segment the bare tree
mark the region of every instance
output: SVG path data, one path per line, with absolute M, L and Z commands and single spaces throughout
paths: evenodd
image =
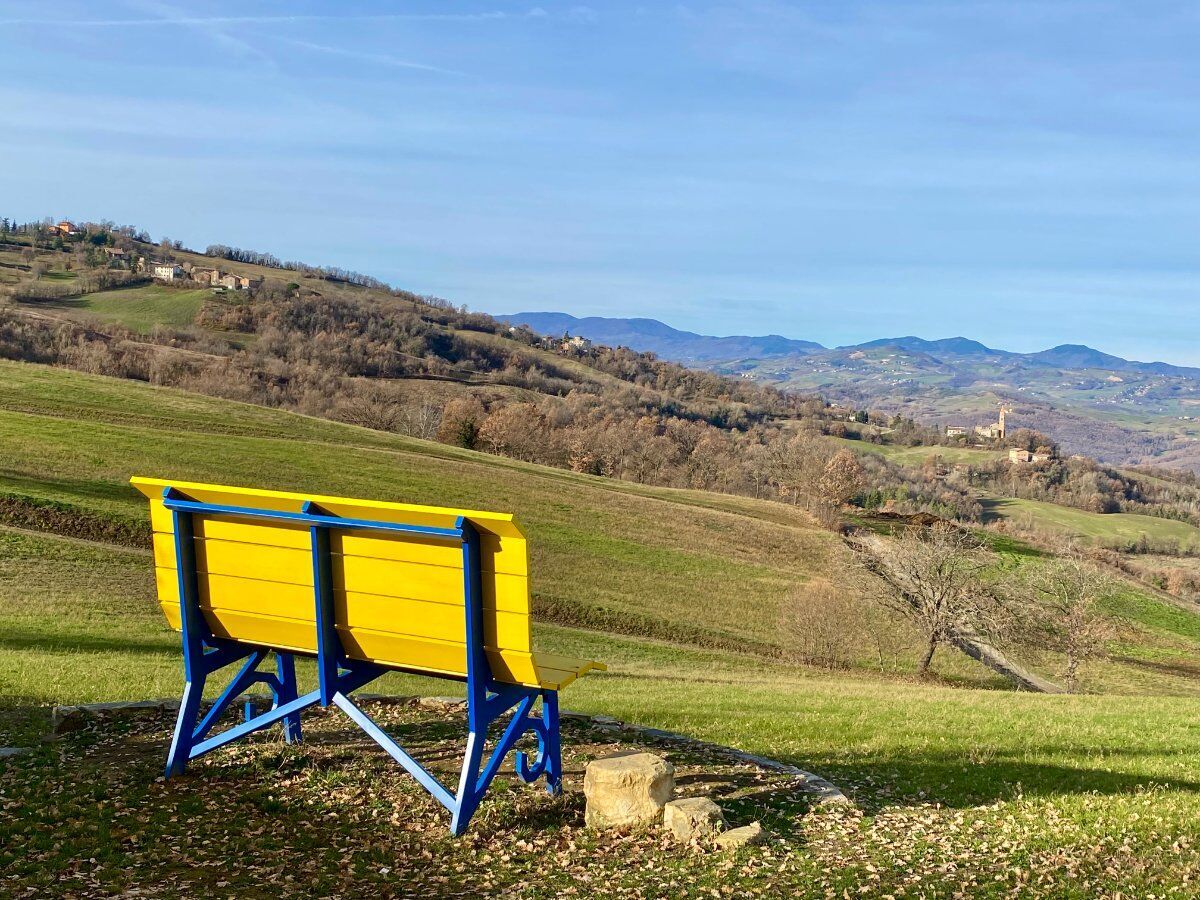
M 848 449 L 840 449 L 826 463 L 818 483 L 821 499 L 835 507 L 839 507 L 851 500 L 866 484 L 865 472 L 856 455 Z
M 865 568 L 883 580 L 892 590 L 880 598 L 883 603 L 908 619 L 922 636 L 924 646 L 917 667 L 917 675 L 926 677 L 938 646 L 965 634 L 995 634 L 1000 630 L 1003 620 L 1001 604 L 980 580 L 980 575 L 993 561 L 994 557 L 971 532 L 943 522 L 928 529 L 907 528 L 894 538 L 871 535 L 856 539 L 852 544 Z
M 425 400 L 420 403 L 406 409 L 404 416 L 407 431 L 417 437 L 426 440 L 434 440 L 437 434 L 442 414 L 442 410 L 437 404 L 429 400 Z
M 1032 602 L 1031 615 L 1027 616 L 1032 634 L 1065 655 L 1063 675 L 1067 692 L 1078 692 L 1081 668 L 1090 660 L 1102 655 L 1105 643 L 1114 635 L 1114 628 L 1101 610 L 1102 601 L 1114 590 L 1113 580 L 1090 562 L 1076 548 L 1068 547 L 1056 558 L 1034 568 L 1025 579 L 1028 600 Z
M 490 452 L 532 462 L 539 461 L 548 443 L 548 433 L 544 419 L 534 404 L 521 402 L 507 404 L 492 411 L 479 428 L 478 441 Z
M 381 391 L 369 391 L 338 403 L 337 417 L 346 422 L 379 431 L 392 432 L 396 431 L 400 420 L 401 409 L 397 400 Z
M 456 446 L 473 448 L 477 441 L 480 428 L 487 414 L 481 402 L 476 397 L 457 397 L 450 400 L 445 404 L 436 434 L 438 441 Z

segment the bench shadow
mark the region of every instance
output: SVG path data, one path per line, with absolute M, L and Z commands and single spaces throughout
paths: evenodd
M 14 633 L 10 631 L 0 635 L 0 649 L 13 650 L 33 650 L 53 652 L 123 652 L 141 654 L 151 654 L 178 653 L 178 638 L 173 631 L 170 640 L 157 641 L 152 639 L 122 638 L 83 634 L 51 636 L 18 631 Z

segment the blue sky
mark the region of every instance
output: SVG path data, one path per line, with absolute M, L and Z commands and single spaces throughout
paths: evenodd
M 928 338 L 962 334 L 1015 351 L 1077 341 L 1136 358 L 1200 364 L 1200 53 L 1200 4 L 1130 2 L 861 2 L 326 3 L 0 2 L 0 216 L 108 218 L 202 247 L 217 241 L 367 272 L 399 285 L 492 312 L 551 309 L 582 315 L 646 315 L 708 334 L 779 332 L 834 345 L 911 332 Z

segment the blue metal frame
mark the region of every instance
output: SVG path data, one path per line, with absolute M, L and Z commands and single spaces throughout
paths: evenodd
M 472 522 L 460 516 L 451 529 L 342 518 L 329 514 L 309 500 L 299 513 L 200 503 L 169 487 L 163 493 L 163 504 L 173 515 L 181 616 L 185 686 L 166 766 L 167 778 L 183 773 L 189 761 L 260 729 L 281 721 L 287 743 L 302 740 L 300 713 L 314 705 L 339 707 L 451 813 L 451 832 L 462 834 L 505 759 L 526 732 L 534 733 L 538 747 L 532 763 L 525 752 L 515 752 L 513 769 L 526 784 L 545 776 L 549 793 L 561 792 L 562 773 L 557 692 L 495 681 L 484 649 L 480 536 Z M 335 628 L 329 531 L 334 528 L 388 532 L 461 542 L 463 557 L 468 737 L 456 791 L 451 792 L 352 701 L 349 694 L 389 671 L 386 667 L 348 658 Z M 193 524 L 196 515 L 296 522 L 310 527 L 316 629 L 318 689 L 298 696 L 293 653 L 266 646 L 244 644 L 213 636 L 200 607 Z M 274 696 L 271 709 L 256 715 L 247 699 L 244 721 L 208 738 L 209 732 L 232 703 L 255 683 L 266 683 Z M 242 666 L 202 718 L 200 712 L 206 679 L 221 668 L 244 660 Z M 490 725 L 514 710 L 485 764 L 484 753 Z M 276 656 L 276 673 L 258 672 L 258 667 L 272 650 Z M 540 713 L 533 708 L 540 698 Z

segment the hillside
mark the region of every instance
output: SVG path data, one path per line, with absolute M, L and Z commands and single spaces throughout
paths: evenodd
M 1200 369 L 1157 362 L 1134 362 L 1081 345 L 1063 345 L 1029 354 L 998 350 L 964 337 L 930 340 L 912 336 L 880 339 L 836 348 L 776 336 L 723 338 L 678 331 L 654 320 L 593 317 L 577 318 L 560 313 L 530 312 L 503 317 L 507 320 L 559 334 L 565 331 L 601 342 L 616 341 L 625 346 L 783 388 L 816 393 L 839 402 L 903 414 L 934 425 L 990 423 L 997 402 L 1010 402 L 1023 423 L 1052 436 L 1068 450 L 1119 465 L 1155 461 L 1182 468 L 1200 469 L 1200 427 L 1195 424 L 1200 401 Z
M 770 501 L 634 484 L 558 470 L 401 436 L 140 384 L 15 363 L 0 363 L 0 444 L 6 463 L 0 475 L 0 521 L 86 538 L 97 535 L 141 547 L 142 502 L 126 485 L 129 475 L 138 474 L 514 511 L 532 538 L 535 609 L 543 621 L 687 646 L 748 652 L 762 661 L 786 656 L 789 637 L 779 626 L 782 607 L 803 594 L 808 583 L 850 566 L 839 537 L 820 528 L 800 509 Z M 89 615 L 72 623 L 95 631 L 78 639 L 103 645 L 119 638 L 105 617 Z M 1137 689 L 1147 675 L 1117 664 L 1099 678 L 1117 689 Z M 134 559 L 128 614 L 150 595 L 151 578 Z M 947 675 L 991 683 L 994 676 L 964 660 L 946 657 Z M 6 623 L 6 635 L 33 637 L 45 624 L 25 613 Z M 902 640 L 889 651 L 890 665 L 902 670 L 914 650 Z M 1160 689 L 1191 690 L 1190 681 L 1169 682 Z M 863 667 L 878 649 L 863 648 Z M 153 617 L 151 603 L 134 618 Z M 35 571 L 46 564 L 24 556 Z M 728 615 L 735 597 L 739 615 Z M 33 548 L 46 539 L 27 537 Z
M 1 362 L 0 402 L 0 744 L 34 740 L 49 703 L 172 696 L 180 683 L 178 636 L 166 629 L 156 604 L 141 501 L 125 483 L 134 472 L 516 511 L 532 539 L 538 646 L 605 660 L 611 671 L 573 684 L 564 702 L 571 708 L 692 734 L 819 771 L 849 792 L 862 811 L 812 813 L 796 796 L 763 794 L 749 813 L 780 833 L 770 864 L 729 870 L 718 855 L 678 856 L 653 835 L 584 840 L 577 800 L 549 811 L 536 799 L 536 835 L 632 896 L 657 889 L 646 873 L 666 870 L 749 893 L 825 894 L 872 880 L 891 887 L 944 885 L 948 877 L 1011 886 L 1014 861 L 1059 885 L 1062 854 L 1070 854 L 1086 896 L 1096 884 L 1132 886 L 1176 876 L 1193 851 L 1169 852 L 1162 836 L 1196 817 L 1188 710 L 1199 690 L 1200 615 L 1132 588 L 1114 601 L 1112 659 L 1091 665 L 1086 683 L 1103 696 L 1049 697 L 1016 693 L 975 663 L 948 652 L 936 660 L 940 684 L 912 684 L 903 624 L 892 625 L 881 672 L 877 647 L 866 646 L 859 666 L 837 673 L 792 665 L 777 657 L 787 634 L 777 626 L 781 603 L 822 578 L 849 572 L 840 540 L 788 504 L 658 487 L 583 475 L 281 411 L 132 382 L 19 363 Z M 124 736 L 87 733 L 0 765 L 0 793 L 18 816 L 0 821 L 0 862 L 29 883 L 51 885 L 93 844 L 95 819 L 138 838 L 102 853 L 90 877 L 118 889 L 134 859 L 155 870 L 153 847 L 184 842 L 174 800 L 157 782 L 161 735 L 138 732 L 119 758 L 120 775 L 105 769 Z M 301 835 L 315 808 L 331 823 L 341 807 L 278 799 L 279 767 L 289 767 L 290 799 L 314 776 L 327 800 L 331 777 L 358 797 L 404 789 L 403 809 L 422 809 L 419 838 L 395 827 L 394 804 L 369 829 L 388 844 L 374 867 L 355 867 L 357 883 L 387 887 L 391 866 L 422 872 L 419 857 L 431 850 L 476 887 L 498 870 L 485 845 L 446 838 L 441 821 L 371 747 L 343 751 L 330 763 L 279 760 L 277 745 L 267 740 L 200 761 L 190 785 L 257 785 L 231 808 L 241 812 L 204 836 L 221 853 L 247 839 L 267 811 L 273 829 Z M 528 827 L 509 824 L 513 795 L 501 790 L 485 806 L 479 828 L 522 866 L 538 862 Z M 445 692 L 447 686 L 397 674 L 381 686 L 400 694 Z M 255 857 L 266 865 L 304 865 L 287 843 L 271 842 Z M 223 884 L 251 891 L 259 870 L 234 864 L 222 868 Z M 52 848 L 28 828 L 45 816 L 62 816 Z M 62 770 L 65 760 L 85 760 L 97 784 Z M 1005 566 L 1037 565 L 1039 557 L 1019 548 Z M 1114 875 L 1109 862 L 1117 844 L 1130 864 Z M 343 846 L 359 854 L 360 827 L 346 831 Z M 565 870 L 554 868 L 545 885 L 567 888 Z M 134 824 L 123 816 L 126 808 L 155 811 Z M 622 864 L 631 851 L 648 863 L 635 871 Z M 953 862 L 965 853 L 973 863 L 961 876 Z M 1006 844 L 977 837 L 1004 828 Z
M 539 333 L 559 337 L 570 334 L 611 346 L 626 346 L 638 351 L 652 352 L 665 359 L 686 364 L 707 364 L 739 359 L 785 356 L 825 349 L 819 344 L 809 341 L 789 339 L 778 335 L 716 337 L 678 330 L 655 319 L 639 318 L 575 317 L 564 313 L 550 312 L 527 312 L 495 316 L 499 320 L 515 325 L 524 325 Z

